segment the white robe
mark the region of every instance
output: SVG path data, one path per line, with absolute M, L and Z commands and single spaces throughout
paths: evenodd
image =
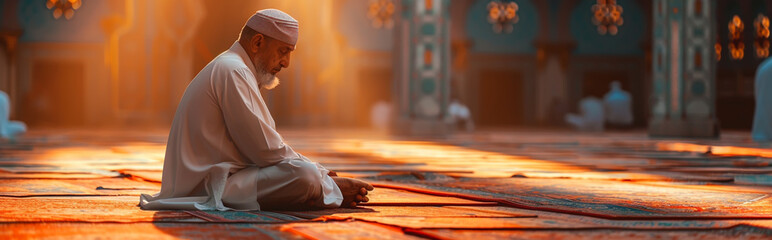
M 143 194 L 140 198 L 140 206 L 144 209 L 237 210 L 260 210 L 261 206 L 257 199 L 284 204 L 300 204 L 304 201 L 315 199 L 318 207 L 339 207 L 343 199 L 340 189 L 328 175 L 329 171 L 317 163 L 313 163 L 286 144 L 276 130 L 274 121 L 260 93 L 253 65 L 245 51 L 237 41 L 232 47 L 215 58 L 188 85 L 175 114 L 168 140 L 163 171 L 161 191 L 154 195 Z
M 582 115 L 568 114 L 565 118 L 566 122 L 567 122 L 576 128 L 581 131 L 599 132 L 603 131 L 604 125 L 604 107 L 602 101 L 594 97 L 586 97 L 580 101 L 579 105 Z
M 613 87 L 608 93 L 604 95 L 604 101 L 606 117 L 606 122 L 612 124 L 623 126 L 628 126 L 633 123 L 632 106 L 632 100 L 630 94 L 619 87 Z
M 27 129 L 26 125 L 22 122 L 9 120 L 10 114 L 10 110 L 11 104 L 8 95 L 4 92 L 0 90 L 0 138 L 10 139 L 14 139 L 18 135 L 23 134 Z
M 370 117 L 371 119 L 371 126 L 380 131 L 385 131 L 389 129 L 389 124 L 391 120 L 392 110 L 391 104 L 385 101 L 380 101 L 375 103 L 371 109 Z
M 768 58 L 759 65 L 756 73 L 755 86 L 755 108 L 754 117 L 751 136 L 753 140 L 759 142 L 765 142 L 772 141 L 772 58 Z
M 471 115 L 470 110 L 464 105 L 460 103 L 456 100 L 452 100 L 448 106 L 448 117 L 447 122 L 455 126 L 459 122 L 464 120 L 465 125 L 467 131 L 474 131 L 474 124 Z

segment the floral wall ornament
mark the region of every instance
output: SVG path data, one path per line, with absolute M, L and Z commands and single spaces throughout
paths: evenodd
M 371 0 L 368 10 L 367 15 L 370 20 L 373 27 L 378 29 L 382 28 L 386 28 L 388 29 L 392 28 L 394 24 L 393 15 L 395 11 L 395 3 L 391 0 Z
M 46 0 L 46 7 L 51 10 L 53 10 L 53 15 L 55 19 L 59 19 L 63 16 L 68 20 L 74 16 L 75 10 L 79 9 L 82 4 L 82 0 Z
M 519 21 L 519 17 L 517 13 L 519 7 L 517 3 L 513 2 L 503 2 L 499 0 L 495 0 L 491 2 L 487 5 L 488 13 L 488 21 L 493 25 L 493 29 L 495 33 L 500 33 L 504 32 L 509 33 L 513 31 L 513 25 Z
M 592 10 L 594 14 L 592 21 L 598 27 L 597 29 L 599 34 L 603 35 L 607 34 L 616 35 L 618 32 L 618 28 L 623 25 L 624 21 L 622 17 L 623 9 L 621 6 L 616 3 L 616 0 L 597 0 L 597 3 L 593 5 Z
M 735 60 L 740 60 L 744 58 L 744 51 L 745 47 L 742 34 L 744 30 L 744 24 L 738 15 L 734 15 L 730 21 L 728 25 L 729 33 L 729 39 L 728 46 L 731 58 Z
M 769 18 L 763 14 L 759 14 L 755 20 L 754 23 L 756 39 L 755 38 L 754 45 L 755 50 L 757 58 L 765 58 L 769 56 L 770 41 L 769 40 L 770 33 L 769 26 Z

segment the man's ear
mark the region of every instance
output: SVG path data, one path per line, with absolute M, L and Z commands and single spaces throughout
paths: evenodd
M 253 54 L 258 52 L 259 48 L 262 47 L 265 41 L 263 40 L 265 39 L 263 35 L 259 33 L 256 33 L 250 40 L 250 45 L 249 43 L 250 48 L 250 52 L 254 53 Z

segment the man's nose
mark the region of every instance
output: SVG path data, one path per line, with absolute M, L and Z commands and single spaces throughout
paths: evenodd
M 286 56 L 285 57 L 281 59 L 280 63 L 281 67 L 286 68 L 288 68 L 290 63 L 290 56 L 288 55 Z

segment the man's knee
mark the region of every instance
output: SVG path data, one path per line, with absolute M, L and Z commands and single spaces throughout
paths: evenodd
M 279 186 L 268 191 L 265 191 L 259 194 L 258 200 L 263 208 L 270 209 L 300 209 L 310 207 L 308 204 L 321 200 L 322 192 L 320 174 L 315 164 L 299 160 L 291 160 L 272 166 L 281 172 L 282 182 L 277 182 Z
M 319 171 L 314 163 L 298 160 L 293 160 L 289 163 L 292 167 L 292 171 L 295 176 L 295 184 L 299 187 L 307 187 L 311 190 L 315 190 L 321 187 L 321 182 L 320 175 Z

